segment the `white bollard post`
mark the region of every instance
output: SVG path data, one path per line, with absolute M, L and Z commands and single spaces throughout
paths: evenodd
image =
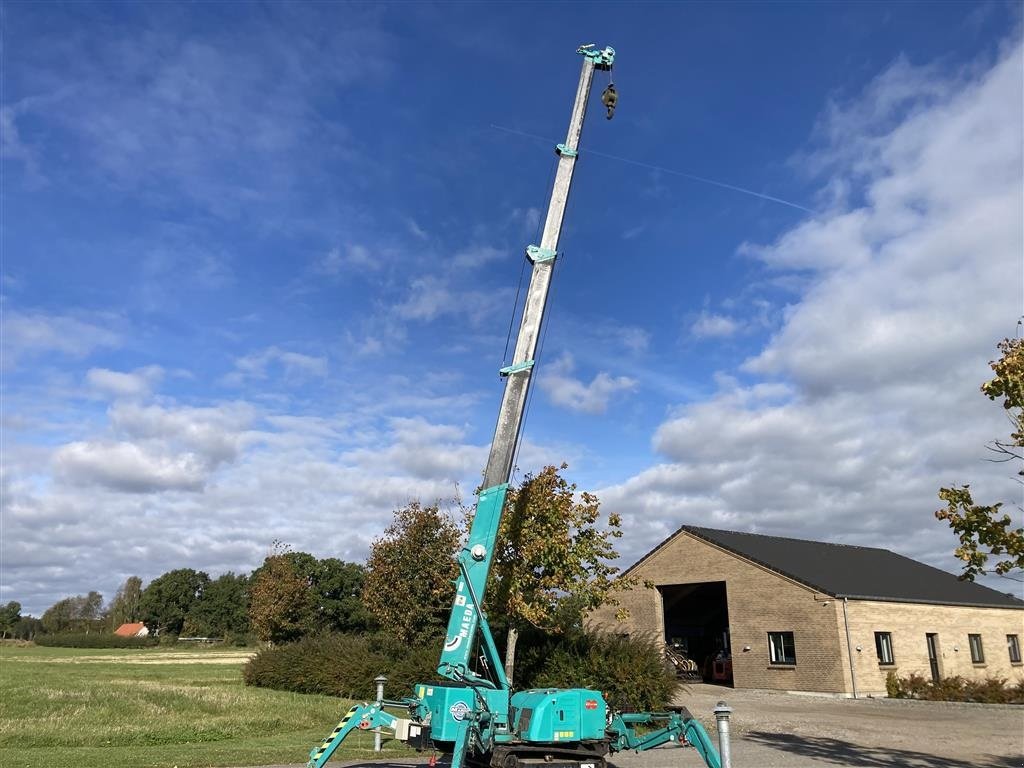
M 732 768 L 731 757 L 729 722 L 731 710 L 724 701 L 719 701 L 713 712 L 716 719 L 719 742 L 719 750 L 722 768 Z
M 374 680 L 376 687 L 376 702 L 379 707 L 383 703 L 384 685 L 388 680 L 383 674 L 378 676 Z M 376 728 L 374 738 L 374 752 L 380 752 L 382 748 L 382 738 L 380 729 Z

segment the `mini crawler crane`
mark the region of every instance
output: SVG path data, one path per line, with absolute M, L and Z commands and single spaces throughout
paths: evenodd
M 451 767 L 526 768 L 534 764 L 548 768 L 605 768 L 607 754 L 625 750 L 644 750 L 684 738 L 695 748 L 709 768 L 721 768 L 720 757 L 704 728 L 685 709 L 656 713 L 619 713 L 610 709 L 601 692 L 584 688 L 511 691 L 482 606 L 534 364 L 534 360 L 590 92 L 595 70 L 611 71 L 616 51 L 588 45 L 578 48 L 583 64 L 565 143 L 556 146 L 559 159 L 541 243 L 525 248 L 532 272 L 512 363 L 499 371 L 505 379 L 504 394 L 471 529 L 459 557 L 455 596 L 437 672 L 448 682 L 415 685 L 413 695 L 399 700 L 353 706 L 334 730 L 310 755 L 308 768 L 321 768 L 352 730 L 386 729 L 417 749 L 430 749 L 452 754 Z M 602 98 L 610 119 L 618 97 L 611 85 Z M 469 665 L 476 646 L 488 676 L 479 675 Z M 384 708 L 405 710 L 406 716 L 398 717 Z

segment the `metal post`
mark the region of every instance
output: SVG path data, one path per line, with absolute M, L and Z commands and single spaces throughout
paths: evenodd
M 858 693 L 854 660 L 852 653 L 852 644 L 848 620 L 847 607 L 848 599 L 843 597 L 843 614 L 848 655 L 849 667 L 851 675 L 852 691 L 854 700 L 858 698 Z
M 719 750 L 722 768 L 732 768 L 731 757 L 729 722 L 731 710 L 724 701 L 719 701 L 713 712 L 716 719 L 719 742 Z
M 383 674 L 378 676 L 374 680 L 376 687 L 376 702 L 379 707 L 383 703 L 384 685 L 388 680 Z M 374 752 L 380 752 L 382 748 L 382 737 L 380 729 L 375 729 L 374 744 Z

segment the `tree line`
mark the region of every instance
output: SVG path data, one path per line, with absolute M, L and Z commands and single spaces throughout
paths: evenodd
M 373 544 L 365 565 L 293 551 L 288 545 L 277 541 L 261 565 L 250 574 L 226 573 L 213 580 L 207 573 L 189 568 L 172 569 L 145 585 L 137 575 L 127 579 L 107 605 L 99 592 L 62 598 L 38 618 L 17 616 L 17 603 L 9 620 L 4 612 L 4 635 L 28 639 L 37 634 L 112 632 L 124 622 L 142 622 L 159 635 L 234 639 L 251 638 L 278 644 L 327 633 L 359 633 L 382 630 L 400 642 L 417 646 L 442 640 L 451 608 L 457 571 L 456 559 L 473 518 L 473 507 L 447 509 L 414 501 L 395 511 L 392 523 Z M 486 603 L 496 629 L 508 640 L 506 666 L 512 672 L 516 638 L 521 631 L 563 632 L 581 627 L 584 615 L 633 582 L 618 578 L 614 542 L 621 534 L 621 521 L 617 514 L 601 515 L 599 499 L 568 482 L 561 474 L 568 465 L 548 466 L 509 489 Z
M 0 609 L 0 629 L 5 637 L 28 639 L 40 634 L 70 634 L 111 633 L 124 623 L 143 622 L 151 632 L 159 635 L 238 639 L 263 635 L 265 616 L 287 606 L 268 606 L 267 601 L 276 601 L 281 595 L 267 586 L 280 573 L 283 560 L 293 582 L 301 585 L 303 613 L 295 627 L 295 637 L 334 631 L 345 632 L 366 630 L 373 618 L 360 606 L 365 567 L 333 558 L 318 559 L 308 553 L 275 551 L 251 574 L 226 573 L 212 579 L 208 573 L 190 568 L 173 569 L 155 578 L 144 589 L 141 577 L 130 576 L 106 605 L 100 592 L 61 598 L 38 618 L 20 615 L 21 605 L 15 601 Z

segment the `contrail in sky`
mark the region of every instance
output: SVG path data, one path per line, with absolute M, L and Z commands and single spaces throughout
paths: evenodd
M 579 154 L 590 154 L 677 176 L 731 190 L 790 207 L 814 215 L 816 211 L 793 202 L 738 186 L 684 172 L 631 159 L 608 154 L 590 149 L 581 149 Z M 508 133 L 552 143 L 559 143 L 551 139 L 491 123 L 490 127 Z

